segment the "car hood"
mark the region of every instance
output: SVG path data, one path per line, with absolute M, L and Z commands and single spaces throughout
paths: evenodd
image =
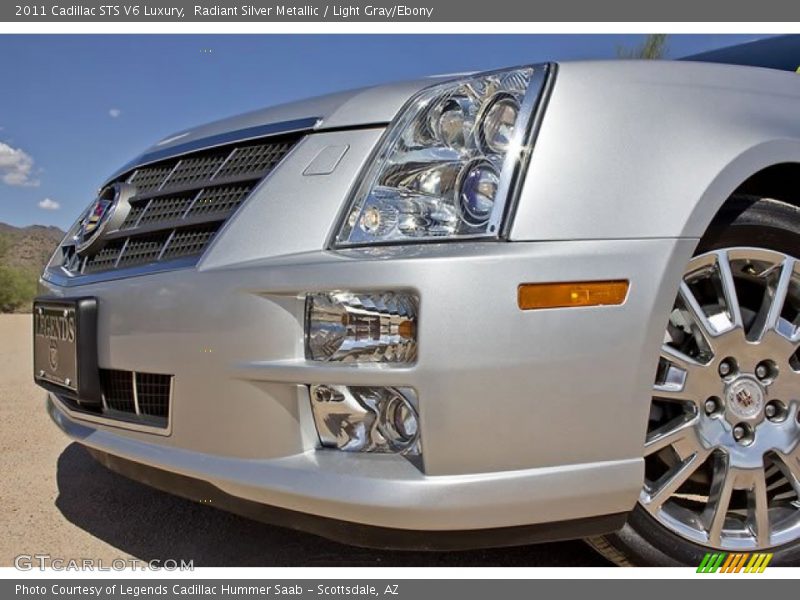
M 260 109 L 171 134 L 148 149 L 131 163 L 142 164 L 184 152 L 191 146 L 199 147 L 216 145 L 216 141 L 241 132 L 240 139 L 268 134 L 285 130 L 312 128 L 316 131 L 373 125 L 384 125 L 391 121 L 403 105 L 418 91 L 443 80 L 452 79 L 452 75 L 426 78 L 340 92 Z

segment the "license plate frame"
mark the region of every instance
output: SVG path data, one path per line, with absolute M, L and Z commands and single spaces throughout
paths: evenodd
M 34 300 L 33 311 L 33 354 L 34 380 L 38 385 L 86 405 L 100 405 L 102 401 L 97 360 L 97 300 L 93 298 L 61 298 L 39 297 Z

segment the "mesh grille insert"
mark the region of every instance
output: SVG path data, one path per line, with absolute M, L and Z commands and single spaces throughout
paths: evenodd
M 111 370 L 100 369 L 100 379 L 106 404 L 108 408 L 122 412 L 135 413 L 135 407 L 133 391 L 133 380 L 132 373 L 127 371 Z
M 138 223 L 139 219 L 147 207 L 147 202 L 140 202 L 136 203 L 132 203 L 131 208 L 126 218 L 121 227 L 121 229 L 129 229 L 136 226 Z
M 224 186 L 222 187 L 206 188 L 201 192 L 192 206 L 189 212 L 190 217 L 203 214 L 224 213 L 234 211 L 244 199 L 249 194 L 251 190 L 250 186 Z
M 217 179 L 258 173 L 272 169 L 290 149 L 293 144 L 289 142 L 275 144 L 263 144 L 246 146 L 236 149 L 219 171 L 216 177 Z
M 160 167 L 148 167 L 137 170 L 126 180 L 135 186 L 139 194 L 158 189 L 172 170 L 172 166 L 165 165 Z
M 135 372 L 120 370 L 100 369 L 99 374 L 106 409 L 103 410 L 103 416 L 114 419 L 121 419 L 155 426 L 166 427 L 169 419 L 172 382 L 172 375 Z
M 150 223 L 154 223 L 173 220 L 182 218 L 192 202 L 194 195 L 169 196 L 161 197 L 152 199 L 147 205 L 143 215 L 137 224 L 140 226 Z
M 164 253 L 163 260 L 172 259 L 195 255 L 208 245 L 217 230 L 217 226 L 208 226 L 210 227 L 186 229 L 176 232 L 167 247 Z
M 168 416 L 170 389 L 171 389 L 171 377 L 167 375 L 143 373 L 136 372 L 137 397 L 140 411 L 142 415 L 167 418 Z
M 128 239 L 128 242 L 123 251 L 118 263 L 118 267 L 134 266 L 156 261 L 160 255 L 163 247 L 167 240 L 169 234 L 165 233 Z
M 224 154 L 216 154 L 181 160 L 166 180 L 163 188 L 173 188 L 187 185 L 191 183 L 201 182 L 205 182 L 211 179 L 224 161 L 227 156 Z
M 124 243 L 121 239 L 104 246 L 101 250 L 87 260 L 84 269 L 84 273 L 91 273 L 115 268 L 117 259 L 118 259 Z

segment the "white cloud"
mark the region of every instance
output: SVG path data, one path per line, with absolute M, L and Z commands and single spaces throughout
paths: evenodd
M 43 210 L 54 211 L 59 210 L 61 206 L 59 202 L 55 201 L 48 197 L 49 198 L 45 198 L 38 203 L 38 207 Z
M 8 185 L 15 186 L 38 186 L 40 182 L 33 177 L 34 162 L 33 158 L 21 149 L 11 147 L 10 145 L 0 142 L 0 180 Z
M 121 109 L 117 108 L 112 108 L 107 112 L 109 112 L 109 116 L 113 118 L 118 118 L 122 113 Z

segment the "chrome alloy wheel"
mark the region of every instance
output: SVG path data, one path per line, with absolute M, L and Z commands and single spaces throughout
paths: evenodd
M 671 531 L 702 546 L 732 550 L 759 549 L 777 546 L 800 539 L 800 288 L 800 262 L 784 253 L 738 246 L 694 257 L 685 274 L 666 330 L 655 384 L 645 447 L 646 475 L 640 503 L 648 513 Z

